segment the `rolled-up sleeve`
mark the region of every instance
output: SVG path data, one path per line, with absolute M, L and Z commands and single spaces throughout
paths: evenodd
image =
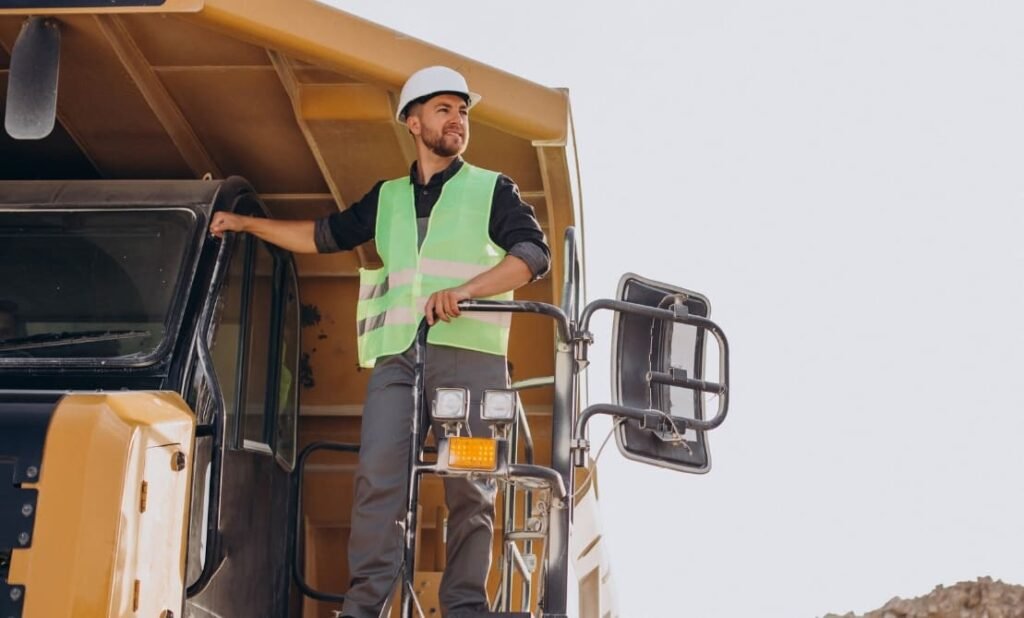
M 528 241 L 525 241 L 514 244 L 507 254 L 517 257 L 525 262 L 529 268 L 535 280 L 544 276 L 550 269 L 550 257 L 542 248 L 533 242 Z
M 314 238 L 318 253 L 331 253 L 341 251 L 341 250 L 331 230 L 330 219 L 333 214 L 315 221 Z
M 346 210 L 336 212 L 315 221 L 314 238 L 318 252 L 327 253 L 352 249 L 374 238 L 375 231 L 377 207 L 380 189 L 382 182 L 378 182 L 365 196 Z
M 550 271 L 550 250 L 543 232 L 536 218 L 534 208 L 522 200 L 518 188 L 514 182 L 506 176 L 501 175 L 496 183 L 492 204 L 489 232 L 492 240 L 509 254 L 517 257 L 525 262 L 531 271 L 534 280 L 544 276 Z

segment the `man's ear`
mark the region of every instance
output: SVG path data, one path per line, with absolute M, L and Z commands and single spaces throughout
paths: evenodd
M 420 136 L 422 129 L 421 119 L 416 114 L 409 114 L 406 118 L 406 125 L 410 134 L 414 136 Z

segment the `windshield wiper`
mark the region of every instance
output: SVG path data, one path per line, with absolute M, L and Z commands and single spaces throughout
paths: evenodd
M 150 336 L 151 332 L 147 330 L 98 330 L 96 331 L 81 331 L 39 334 L 31 336 L 0 340 L 0 352 L 15 351 L 86 344 L 98 342 L 138 338 Z

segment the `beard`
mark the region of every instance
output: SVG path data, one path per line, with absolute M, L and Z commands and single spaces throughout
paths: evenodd
M 465 151 L 468 141 L 465 135 L 460 138 L 453 134 L 447 134 L 442 131 L 433 132 L 425 128 L 422 134 L 422 139 L 425 146 L 432 152 L 438 156 L 446 158 L 460 155 Z

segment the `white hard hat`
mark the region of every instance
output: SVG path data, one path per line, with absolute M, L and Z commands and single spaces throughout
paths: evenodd
M 470 109 L 483 98 L 478 94 L 469 91 L 465 78 L 455 70 L 444 66 L 433 66 L 419 70 L 409 77 L 402 88 L 396 115 L 396 120 L 404 123 L 406 107 L 416 100 L 429 95 L 444 93 L 454 93 L 466 97 Z

